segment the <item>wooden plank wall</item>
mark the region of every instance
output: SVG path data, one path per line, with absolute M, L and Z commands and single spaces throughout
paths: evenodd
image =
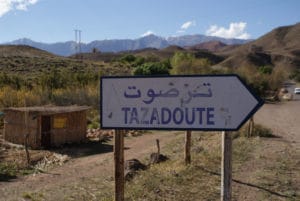
M 34 114 L 30 113 L 28 115 L 28 127 L 26 127 L 25 120 L 25 112 L 17 111 L 7 111 L 5 115 L 4 124 L 4 139 L 12 143 L 24 145 L 25 135 L 28 131 L 29 132 L 28 145 L 33 148 L 37 148 L 39 146 L 37 143 L 37 138 L 39 135 L 38 130 L 38 118 L 34 118 Z
M 51 145 L 58 146 L 67 143 L 78 143 L 83 141 L 86 137 L 86 131 L 87 127 L 86 122 L 86 111 L 81 111 L 77 112 L 72 112 L 68 113 L 51 115 Z M 7 111 L 5 116 L 4 133 L 4 138 L 8 141 L 17 144 L 24 144 L 25 135 L 27 131 L 27 128 L 25 124 L 25 112 L 17 111 Z M 41 148 L 41 117 L 39 114 L 37 117 L 35 113 L 28 113 L 28 130 L 29 134 L 28 145 L 32 148 Z M 62 128 L 53 128 L 54 118 L 67 118 L 66 127 Z
M 79 112 L 74 112 L 62 114 L 57 114 L 52 116 L 51 125 L 52 123 L 52 127 L 51 134 L 52 132 L 51 139 L 51 144 L 54 146 L 58 146 L 62 144 L 69 143 L 73 143 L 82 142 L 86 137 L 86 131 L 87 127 L 86 122 L 86 111 L 81 111 Z M 54 117 L 55 118 L 67 118 L 66 127 L 64 128 L 53 128 Z

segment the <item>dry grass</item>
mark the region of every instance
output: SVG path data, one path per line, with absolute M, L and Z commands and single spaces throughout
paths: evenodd
M 192 162 L 189 166 L 184 165 L 183 153 L 184 141 L 184 135 L 179 131 L 170 144 L 163 146 L 161 152 L 169 157 L 169 161 L 159 164 L 151 166 L 148 170 L 139 172 L 134 179 L 126 183 L 125 192 L 125 200 L 180 200 L 184 201 L 203 200 L 220 200 L 220 174 L 221 152 L 221 137 L 220 133 L 212 132 L 193 132 L 192 137 Z M 262 137 L 246 138 L 239 135 L 233 141 L 233 200 L 241 200 L 243 197 L 242 193 L 248 196 L 252 200 L 287 200 L 294 201 L 299 200 L 299 190 L 297 176 L 296 176 L 299 171 L 299 161 L 292 147 L 273 138 L 260 138 Z M 48 200 L 57 191 L 63 191 L 65 196 L 61 200 L 114 200 L 114 179 L 112 175 L 104 173 L 93 178 L 83 178 L 65 186 L 61 186 L 46 192 L 25 192 L 24 196 L 29 197 L 33 200 L 43 199 Z M 277 154 L 272 154 L 265 148 L 274 146 L 285 147 Z M 143 163 L 147 164 L 149 160 L 146 156 L 145 158 L 140 159 Z
M 92 84 L 90 85 L 76 88 L 70 87 L 62 89 L 56 89 L 51 91 L 47 90 L 43 90 L 40 88 L 36 88 L 30 91 L 26 89 L 17 90 L 10 87 L 3 87 L 0 92 L 0 108 L 15 107 L 33 106 L 37 106 L 49 104 L 60 105 L 62 106 L 67 105 L 75 105 L 73 104 L 82 105 L 88 105 L 97 108 L 99 104 L 99 85 L 94 85 Z

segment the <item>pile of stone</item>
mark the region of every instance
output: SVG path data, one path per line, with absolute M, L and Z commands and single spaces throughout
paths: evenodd
M 87 138 L 94 140 L 101 141 L 105 141 L 113 137 L 114 133 L 114 130 L 104 130 L 99 128 L 97 129 L 88 129 L 87 132 Z
M 141 135 L 146 132 L 142 130 L 125 130 L 125 136 L 130 137 L 136 137 Z
M 114 135 L 114 130 L 106 130 L 98 128 L 99 129 L 87 129 L 87 138 L 92 139 L 90 140 L 105 141 L 113 137 Z M 123 130 L 125 137 L 134 137 L 142 135 L 145 131 L 141 130 Z
M 35 168 L 42 171 L 47 170 L 49 167 L 58 166 L 56 165 L 61 166 L 71 158 L 67 155 L 60 154 L 56 153 L 52 153 L 47 155 L 35 165 Z

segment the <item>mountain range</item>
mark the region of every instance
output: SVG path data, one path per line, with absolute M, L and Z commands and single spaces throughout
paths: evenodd
M 91 52 L 95 48 L 101 52 L 112 52 L 129 51 L 142 49 L 147 48 L 153 48 L 160 49 L 165 48 L 171 45 L 174 45 L 182 47 L 197 45 L 197 44 L 212 41 L 219 41 L 223 43 L 228 45 L 239 44 L 243 44 L 249 42 L 249 40 L 235 39 L 228 39 L 219 37 L 200 35 L 202 34 L 192 35 L 188 35 L 172 37 L 165 38 L 151 34 L 137 39 L 123 39 L 101 40 L 96 40 L 89 43 L 80 43 L 80 52 Z M 71 41 L 54 43 L 48 43 L 38 42 L 31 40 L 27 38 L 23 38 L 10 42 L 6 43 L 6 45 L 26 45 L 30 46 L 50 52 L 57 55 L 64 56 L 69 56 L 79 51 L 79 46 L 75 41 Z
M 9 72 L 23 72 L 29 66 L 35 69 L 40 69 L 45 66 L 49 70 L 51 65 L 59 67 L 64 66 L 71 66 L 68 64 L 73 62 L 74 57 L 76 62 L 80 57 L 82 61 L 96 61 L 95 65 L 102 62 L 107 63 L 111 61 L 116 61 L 129 54 L 146 59 L 148 61 L 164 60 L 170 58 L 177 52 L 185 52 L 193 54 L 198 58 L 207 58 L 215 68 L 220 68 L 224 67 L 233 68 L 246 67 L 246 68 L 266 66 L 277 67 L 281 67 L 284 69 L 300 69 L 300 22 L 294 25 L 279 27 L 274 29 L 268 33 L 255 40 L 244 43 L 247 41 L 229 40 L 221 42 L 216 40 L 208 42 L 199 42 L 202 38 L 198 35 L 175 38 L 169 38 L 165 39 L 154 35 L 151 35 L 134 40 L 112 40 L 96 41 L 86 44 L 82 44 L 82 54 L 74 54 L 69 57 L 62 57 L 65 55 L 71 55 L 74 51 L 76 46 L 75 42 L 58 43 L 52 44 L 39 43 L 26 39 L 11 42 L 15 45 L 0 45 L 0 70 L 5 70 Z M 90 51 L 96 47 L 99 51 Z M 186 44 L 193 44 L 195 41 L 196 45 L 189 46 Z M 168 45 L 172 43 L 181 44 L 179 45 Z M 71 67 L 77 69 L 76 65 Z M 107 49 L 114 47 L 115 45 L 115 49 Z M 26 44 L 24 45 L 16 45 L 18 44 Z

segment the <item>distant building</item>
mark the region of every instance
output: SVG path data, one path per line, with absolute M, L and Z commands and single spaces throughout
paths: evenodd
M 48 148 L 61 145 L 67 143 L 77 143 L 83 141 L 86 137 L 87 122 L 86 119 L 86 111 L 90 108 L 86 106 L 41 106 L 37 107 L 31 107 L 9 108 L 4 110 L 4 140 L 17 144 L 24 144 L 26 135 L 28 132 L 28 146 L 35 149 L 38 148 Z

